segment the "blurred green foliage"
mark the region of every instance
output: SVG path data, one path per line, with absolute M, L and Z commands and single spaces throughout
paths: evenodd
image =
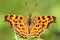
M 27 8 L 25 4 L 23 3 L 27 2 L 30 9 L 30 12 L 36 3 L 37 4 L 38 4 L 37 8 L 35 9 L 33 13 L 32 12 L 33 18 L 35 16 L 48 15 L 53 16 L 51 15 L 56 16 L 56 23 L 50 25 L 49 29 L 46 31 L 45 32 L 45 33 L 41 35 L 41 38 L 45 40 L 60 40 L 60 0 L 0 0 L 0 40 L 14 40 L 15 39 L 14 35 L 15 35 L 13 30 L 11 28 L 8 22 L 4 22 L 4 16 L 7 14 L 13 14 L 22 15 L 27 17 L 29 13 L 27 12 L 26 8 Z M 24 40 L 28 40 L 26 39 L 21 39 Z M 34 39 L 37 40 L 39 39 Z M 30 40 L 32 40 L 31 38 Z

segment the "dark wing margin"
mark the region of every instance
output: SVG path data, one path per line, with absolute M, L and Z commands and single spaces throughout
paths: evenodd
M 4 21 L 6 21 L 10 22 L 11 27 L 12 27 L 13 29 L 12 24 L 9 19 L 10 16 L 10 18 L 14 16 L 12 15 L 7 15 L 5 16 L 4 17 Z

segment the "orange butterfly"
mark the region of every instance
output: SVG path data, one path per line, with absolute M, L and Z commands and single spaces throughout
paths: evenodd
M 28 37 L 26 36 L 30 35 L 30 37 L 40 37 L 40 34 L 46 30 L 47 29 L 48 29 L 50 23 L 55 22 L 56 18 L 57 17 L 51 16 L 41 16 L 37 17 L 37 16 L 32 19 L 31 16 L 31 14 L 30 14 L 28 19 L 23 16 L 19 15 L 6 15 L 5 17 L 5 21 L 6 21 L 10 22 L 11 26 L 14 30 L 15 31 L 17 31 L 15 32 L 19 35 L 17 36 L 24 37 Z
M 39 38 L 42 33 L 43 32 L 47 29 L 49 28 L 49 24 L 53 22 L 55 22 L 56 18 L 55 16 L 38 16 L 40 17 L 37 16 L 32 19 L 31 16 L 31 14 L 29 14 L 29 18 L 25 18 L 24 16 L 18 15 L 7 15 L 4 17 L 6 22 L 7 20 L 9 22 L 11 26 L 18 35 L 19 37 L 23 37 L 27 38 L 29 34 L 30 37 L 38 37 Z M 27 11 L 30 13 L 32 13 L 33 9 L 31 12 Z M 35 8 L 34 6 L 33 10 Z M 27 4 L 26 2 L 25 4 Z M 36 6 L 37 6 L 37 5 L 36 4 Z

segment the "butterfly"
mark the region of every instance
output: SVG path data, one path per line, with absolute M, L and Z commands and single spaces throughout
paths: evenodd
M 21 15 L 12 15 L 8 14 L 10 15 L 5 15 L 4 20 L 5 18 L 5 21 L 9 22 L 11 26 L 11 28 L 13 28 L 15 32 L 16 32 L 19 37 L 22 37 L 27 38 L 29 34 L 30 37 L 35 37 L 39 38 L 42 33 L 47 29 L 48 29 L 50 24 L 54 22 L 56 22 L 56 17 L 54 16 L 36 16 L 33 18 L 32 18 L 30 13 L 28 18 L 27 18 Z

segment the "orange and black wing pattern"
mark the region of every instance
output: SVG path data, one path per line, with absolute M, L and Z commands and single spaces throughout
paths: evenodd
M 28 35 L 27 36 L 28 32 L 28 27 L 29 26 L 25 25 L 26 18 L 20 15 L 7 15 L 4 17 L 6 22 L 7 20 L 9 22 L 11 26 L 18 35 L 18 36 L 23 37 L 27 37 Z
M 31 27 L 30 34 L 31 37 L 40 37 L 40 34 L 45 31 L 45 30 L 49 28 L 49 26 L 51 23 L 56 21 L 56 17 L 54 16 L 43 16 L 37 17 L 37 15 L 34 19 L 34 23 L 36 23 Z

